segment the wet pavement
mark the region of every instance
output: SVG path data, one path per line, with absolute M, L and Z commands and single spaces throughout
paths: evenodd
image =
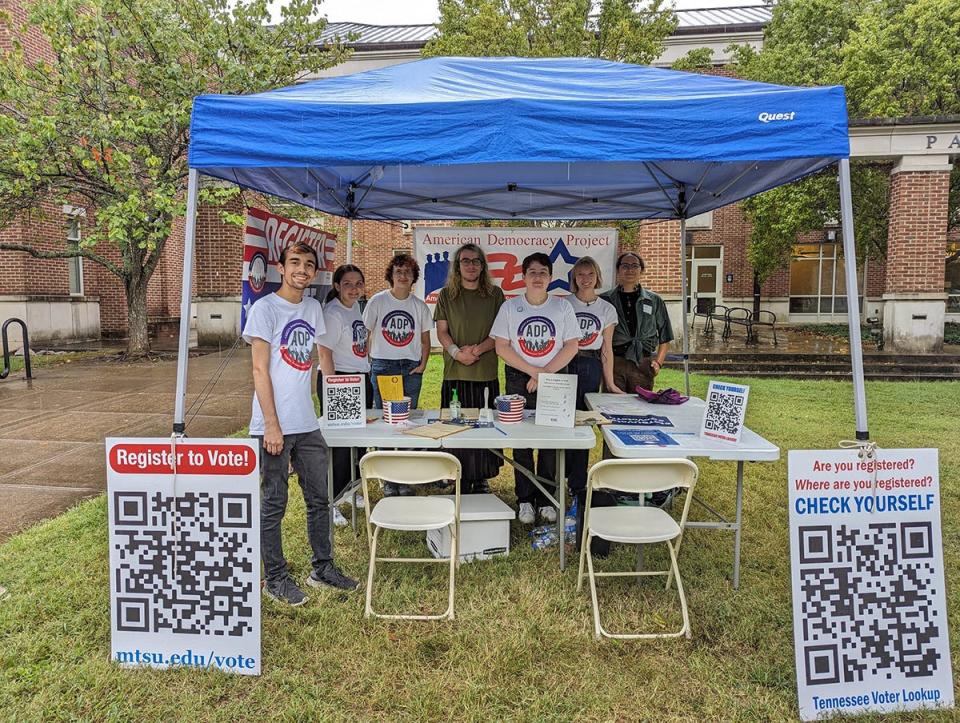
M 171 359 L 130 363 L 107 359 L 76 362 L 34 369 L 34 380 L 26 382 L 21 372 L 0 383 L 0 505 L 0 541 L 42 520 L 55 516 L 79 501 L 100 494 L 106 487 L 104 438 L 119 436 L 168 436 L 171 432 L 177 361 Z M 200 408 L 189 411 L 202 388 L 215 376 L 225 355 L 210 354 L 189 359 L 187 409 L 187 434 L 193 437 L 221 437 L 235 432 L 249 421 L 252 381 L 249 349 L 237 350 Z

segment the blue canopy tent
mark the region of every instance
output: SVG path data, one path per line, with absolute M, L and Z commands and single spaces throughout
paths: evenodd
M 795 180 L 839 161 L 850 336 L 859 339 L 856 271 L 849 177 L 849 146 L 844 88 L 796 88 L 584 58 L 435 58 L 244 96 L 203 95 L 194 99 L 189 156 L 190 171 L 181 320 L 189 318 L 198 179 L 201 173 L 350 219 L 680 219 L 683 240 L 685 219 Z M 868 439 L 861 350 L 852 344 L 857 438 Z M 182 323 L 174 431 L 183 431 L 188 325 Z M 681 242 L 682 308 L 686 311 L 686 275 Z M 687 372 L 688 337 L 684 312 L 683 352 Z

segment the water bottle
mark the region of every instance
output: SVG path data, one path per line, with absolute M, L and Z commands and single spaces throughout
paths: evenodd
M 452 389 L 452 396 L 449 405 L 450 419 L 451 421 L 459 419 L 461 416 L 461 406 L 456 388 Z
M 549 531 L 533 538 L 531 544 L 533 549 L 537 550 L 546 548 L 557 544 L 558 540 L 558 536 L 554 528 Z

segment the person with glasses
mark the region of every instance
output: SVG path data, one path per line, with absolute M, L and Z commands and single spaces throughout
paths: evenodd
M 411 409 L 417 409 L 422 383 L 422 376 L 429 359 L 430 347 L 430 331 L 433 325 L 429 309 L 424 301 L 413 295 L 412 287 L 419 277 L 420 269 L 415 259 L 407 254 L 398 254 L 390 260 L 384 276 L 391 287 L 372 295 L 363 312 L 363 319 L 368 332 L 368 346 L 370 357 L 370 370 L 375 408 L 382 408 L 382 400 L 377 380 L 379 376 L 401 375 L 404 393 L 411 399 Z M 384 483 L 384 496 L 414 494 L 409 486 Z
M 506 393 L 524 395 L 527 409 L 536 408 L 539 373 L 563 373 L 569 362 L 576 356 L 580 332 L 573 308 L 564 298 L 547 295 L 552 278 L 553 263 L 546 254 L 538 252 L 525 257 L 522 264 L 525 293 L 504 302 L 497 315 L 490 333 L 494 339 L 497 353 L 505 362 Z M 536 509 L 545 522 L 556 522 L 558 512 L 547 503 L 547 499 L 525 475 L 515 470 L 515 490 L 519 506 L 518 518 L 522 524 L 533 524 Z M 540 450 L 535 472 L 538 477 L 550 480 L 556 480 L 556 456 L 553 450 Z M 534 472 L 534 449 L 514 449 L 514 462 Z
M 454 392 L 463 408 L 478 408 L 484 406 L 486 389 L 490 405 L 499 394 L 498 363 L 494 339 L 490 337 L 491 328 L 504 299 L 503 291 L 492 282 L 484 252 L 476 244 L 466 243 L 457 250 L 451 264 L 446 284 L 439 293 L 434 315 L 438 339 L 443 350 L 444 369 L 441 390 L 441 408 L 448 408 Z M 490 493 L 488 480 L 499 475 L 501 459 L 491 451 L 476 449 L 452 449 L 452 453 L 460 460 L 462 468 L 461 493 Z
M 612 350 L 614 355 L 613 384 L 628 393 L 633 393 L 639 387 L 652 390 L 655 378 L 664 364 L 670 343 L 674 337 L 666 306 L 659 295 L 641 286 L 640 278 L 645 266 L 643 259 L 634 252 L 621 253 L 616 262 L 617 286 L 600 297 L 613 305 L 617 313 L 618 321 L 613 333 Z

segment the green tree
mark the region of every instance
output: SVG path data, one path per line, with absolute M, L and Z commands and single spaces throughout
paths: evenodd
M 692 50 L 676 60 L 671 66 L 672 69 L 677 70 L 694 72 L 707 70 L 713 67 L 713 49 L 706 47 L 700 47 Z
M 317 43 L 326 21 L 315 19 L 321 0 L 291 0 L 284 5 L 280 21 L 271 26 L 267 0 L 37 0 L 26 4 L 28 15 L 25 27 L 10 26 L 15 38 L 37 33 L 49 50 L 42 58 L 31 57 L 19 42 L 0 56 L 0 227 L 25 214 L 42 215 L 44 205 L 66 203 L 89 205 L 95 210 L 79 247 L 42 248 L 28 241 L 0 244 L 0 249 L 24 251 L 38 258 L 85 257 L 101 265 L 121 279 L 126 293 L 129 330 L 128 354 L 140 355 L 149 351 L 146 295 L 148 282 L 160 259 L 175 219 L 184 216 L 191 100 L 201 93 L 248 93 L 291 84 L 307 74 L 340 62 L 346 55 L 342 47 L 320 49 Z M 220 203 L 232 192 L 214 187 L 203 190 L 202 199 Z
M 452 0 L 439 0 L 440 18 L 438 25 L 439 34 L 424 47 L 423 56 L 457 55 L 463 56 L 574 57 L 595 57 L 624 62 L 649 64 L 663 52 L 663 40 L 675 30 L 677 21 L 671 5 L 661 0 L 649 0 L 644 4 L 631 0 Z
M 782 0 L 774 6 L 772 20 L 766 29 L 763 48 L 758 52 L 747 45 L 733 48 L 740 76 L 766 82 L 795 85 L 845 85 L 850 118 L 960 114 L 960 5 L 954 0 Z M 820 229 L 826 221 L 839 218 L 835 173 L 832 169 L 799 182 L 768 192 L 743 203 L 753 228 L 748 256 L 763 279 L 787 258 L 798 233 Z M 853 163 L 851 175 L 858 256 L 885 257 L 889 206 L 887 169 L 875 163 Z M 960 225 L 960 173 L 952 173 L 950 223 L 952 229 Z

